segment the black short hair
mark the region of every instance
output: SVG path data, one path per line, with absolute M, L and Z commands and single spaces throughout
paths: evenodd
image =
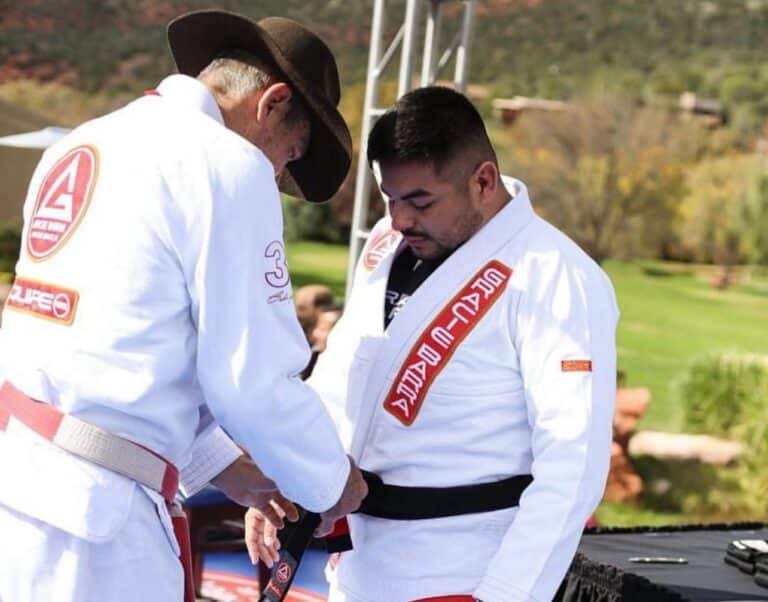
M 369 165 L 376 161 L 381 163 L 418 161 L 431 163 L 437 174 L 449 163 L 461 156 L 472 162 L 471 169 L 484 160 L 497 160 L 479 112 L 465 96 L 449 88 L 436 86 L 430 86 L 417 89 L 407 93 L 398 100 L 395 105 L 383 114 L 374 125 L 368 138 L 367 153 Z

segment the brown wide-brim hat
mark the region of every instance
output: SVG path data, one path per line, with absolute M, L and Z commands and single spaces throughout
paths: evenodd
M 224 51 L 235 50 L 246 52 L 276 67 L 285 80 L 302 98 L 309 109 L 312 129 L 309 145 L 303 157 L 288 164 L 279 183 L 280 191 L 315 203 L 326 201 L 339 189 L 350 168 L 352 156 L 352 144 L 349 129 L 337 108 L 340 96 L 340 85 L 336 63 L 331 51 L 318 36 L 297 22 L 282 17 L 269 17 L 256 22 L 237 14 L 218 10 L 200 10 L 183 15 L 168 23 L 168 39 L 172 55 L 180 73 L 195 77 L 214 59 Z

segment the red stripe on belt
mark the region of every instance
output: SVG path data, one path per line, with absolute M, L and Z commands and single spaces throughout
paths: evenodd
M 158 487 L 120 469 L 124 458 L 112 457 L 103 462 L 97 462 L 88 458 L 85 453 L 79 454 L 77 450 L 65 447 L 67 451 L 86 460 L 99 464 L 108 469 L 133 479 L 157 491 L 170 503 L 174 501 L 178 488 L 179 477 L 178 470 L 174 465 L 155 452 L 141 445 L 117 436 L 79 420 L 71 417 L 49 404 L 32 399 L 16 388 L 9 382 L 5 382 L 0 389 L 0 432 L 7 429 L 11 416 L 45 439 L 57 444 L 56 439 L 65 420 L 76 420 L 87 429 L 99 430 L 101 435 L 115 440 L 120 439 L 135 455 L 150 454 L 159 460 L 163 468 L 162 474 L 158 472 L 152 476 L 162 484 Z M 84 442 L 83 448 L 89 448 L 88 443 Z
M 45 439 L 56 445 L 56 437 L 62 425 L 68 416 L 53 406 L 32 399 L 16 388 L 9 382 L 5 382 L 0 389 L 0 431 L 7 430 L 11 416 Z M 184 602 L 195 602 L 196 598 L 193 585 L 189 533 L 186 516 L 178 504 L 174 501 L 178 486 L 178 471 L 175 466 L 150 449 L 130 441 L 129 443 L 137 453 L 150 453 L 164 463 L 165 467 L 162 477 L 162 484 L 159 491 L 166 501 L 171 515 L 174 530 L 180 549 L 179 559 L 184 571 Z M 103 466 L 108 469 L 120 474 L 120 458 L 114 458 L 113 466 Z M 71 454 L 78 456 L 76 450 L 67 449 Z M 108 437 L 121 438 L 109 433 L 105 433 Z M 83 456 L 84 461 L 89 461 L 87 457 Z M 83 442 L 85 448 L 88 442 Z
M 417 600 L 412 601 L 414 602 L 474 602 L 474 598 L 467 594 L 459 594 L 457 595 L 439 596 L 435 596 L 431 598 L 420 598 Z
M 0 430 L 6 430 L 11 416 L 18 420 L 44 438 L 53 441 L 65 415 L 48 404 L 35 402 L 7 382 L 0 389 Z

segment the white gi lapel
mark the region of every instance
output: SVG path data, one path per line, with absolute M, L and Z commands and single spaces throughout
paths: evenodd
M 353 444 L 361 424 L 365 430 L 372 417 L 373 405 L 369 395 L 368 380 L 385 339 L 384 322 L 384 307 L 386 288 L 391 264 L 403 237 L 392 230 L 390 218 L 383 218 L 374 227 L 358 262 L 354 278 L 354 285 L 347 301 L 342 319 L 331 334 L 334 339 L 324 357 L 320 357 L 316 371 L 311 380 L 313 386 L 321 390 L 333 391 L 341 387 L 342 395 L 334 403 L 344 411 L 334 416 L 342 441 L 353 458 L 360 459 Z M 334 367 L 324 371 L 322 363 L 330 360 L 335 363 Z M 348 371 L 339 371 L 335 368 L 348 366 Z M 327 375 L 331 375 L 335 382 L 327 382 Z
M 351 451 L 356 459 L 362 453 L 375 412 L 384 410 L 382 406 L 396 376 L 424 331 L 452 298 L 463 289 L 480 269 L 493 259 L 497 252 L 520 232 L 534 216 L 525 186 L 516 180 L 505 178 L 505 184 L 514 198 L 474 236 L 452 254 L 416 291 L 389 325 L 368 376 L 365 388 L 365 401 L 352 442 Z M 383 299 L 378 299 L 380 310 L 375 313 L 370 309 L 367 313 L 379 321 L 383 307 Z M 387 259 L 387 276 L 392 259 L 391 253 Z M 376 285 L 376 294 L 383 296 L 383 290 Z M 505 275 L 507 266 L 501 265 L 501 273 Z M 505 279 L 497 285 L 506 287 Z M 398 417 L 406 425 L 405 417 Z M 383 281 L 386 287 L 386 276 Z M 495 289 L 490 293 L 497 294 Z
M 382 336 L 384 331 L 384 305 L 386 289 L 389 273 L 393 260 L 402 241 L 402 235 L 391 228 L 391 218 L 385 217 L 378 222 L 373 229 L 361 255 L 355 275 L 355 284 L 352 290 L 352 296 L 348 303 L 349 307 L 360 313 L 360 317 L 354 321 L 361 326 L 365 334 L 376 336 Z

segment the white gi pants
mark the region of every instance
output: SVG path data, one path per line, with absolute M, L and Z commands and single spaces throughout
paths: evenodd
M 339 590 L 335 585 L 331 584 L 328 598 L 326 602 L 367 602 L 354 597 Z
M 184 588 L 182 567 L 162 525 L 155 504 L 141 488 L 137 486 L 127 523 L 110 542 L 91 543 L 37 520 L 16 512 L 0 504 L 0 602 L 182 602 Z M 51 493 L 51 503 L 56 504 L 56 491 Z

